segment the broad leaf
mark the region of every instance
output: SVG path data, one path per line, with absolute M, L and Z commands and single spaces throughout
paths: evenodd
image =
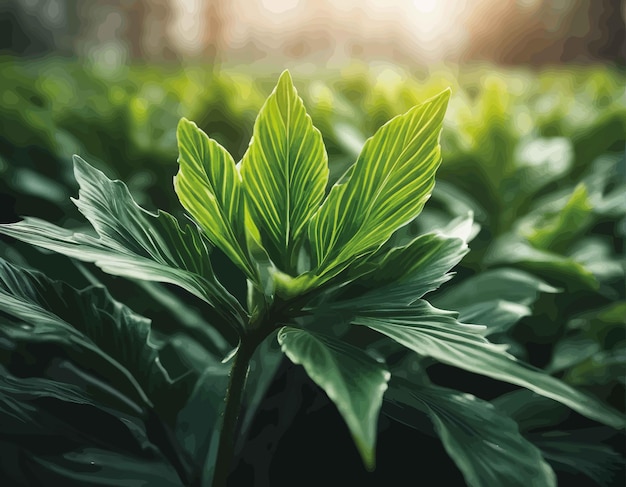
M 247 252 L 245 220 L 245 208 L 239 172 L 231 155 L 215 141 L 211 139 L 191 121 L 183 118 L 178 125 L 177 134 L 179 153 L 179 171 L 174 180 L 176 192 L 182 204 L 202 228 L 212 243 L 218 247 L 252 279 L 256 280 L 256 272 Z
M 593 209 L 586 186 L 581 183 L 575 189 L 564 205 L 554 211 L 544 211 L 539 213 L 534 220 L 531 228 L 520 228 L 521 232 L 535 248 L 563 252 L 587 227 L 591 219 Z
M 180 479 L 173 468 L 159 459 L 153 459 L 135 458 L 124 455 L 118 452 L 96 447 L 80 448 L 74 451 L 69 451 L 55 457 L 43 456 L 34 456 L 24 463 L 24 467 L 29 473 L 31 480 L 38 479 L 39 486 L 48 483 L 70 487 L 81 487 L 85 485 L 95 485 L 102 487 L 117 487 L 121 485 L 156 485 L 164 487 L 181 487 L 185 485 Z M 97 474 L 97 480 L 94 484 L 94 478 Z
M 441 161 L 439 137 L 450 92 L 447 90 L 390 121 L 378 130 L 374 136 L 367 140 L 358 159 L 348 172 L 331 190 L 323 204 L 313 217 L 309 227 L 309 235 L 313 249 L 313 271 L 318 276 L 335 275 L 355 259 L 372 252 L 390 237 L 395 230 L 411 221 L 420 213 L 434 186 L 434 175 Z
M 568 289 L 578 286 L 588 289 L 595 289 L 599 286 L 597 280 L 589 270 L 571 258 L 550 251 L 542 250 L 533 247 L 525 240 L 515 235 L 505 234 L 494 241 L 493 245 L 489 248 L 484 261 L 485 265 L 515 264 L 547 278 L 567 285 Z
M 75 175 L 80 187 L 79 198 L 74 202 L 96 230 L 98 237 L 67 230 L 35 218 L 27 218 L 20 222 L 0 226 L 0 232 L 28 243 L 64 254 L 77 259 L 94 263 L 107 273 L 136 279 L 171 283 L 179 286 L 213 306 L 225 319 L 230 326 L 240 327 L 246 313 L 235 298 L 227 292 L 215 278 L 210 263 L 209 250 L 197 229 L 187 224 L 182 230 L 176 219 L 164 211 L 153 215 L 136 204 L 125 185 L 120 181 L 113 181 L 78 157 L 74 158 Z
M 493 344 L 486 340 L 483 335 L 484 326 L 460 324 L 456 319 L 456 313 L 448 312 L 434 308 L 424 301 L 419 301 L 409 308 L 384 308 L 366 313 L 353 319 L 353 323 L 366 326 L 387 336 L 422 356 L 430 356 L 441 362 L 479 374 L 521 386 L 562 403 L 583 415 L 616 428 L 624 428 L 624 418 L 620 413 L 538 369 L 517 360 L 505 351 L 505 346 Z
M 284 71 L 276 87 L 261 109 L 255 124 L 253 136 L 250 145 L 241 162 L 241 174 L 244 189 L 252 216 L 260 232 L 262 243 L 272 260 L 284 271 L 294 275 L 298 273 L 298 256 L 301 244 L 306 235 L 306 224 L 323 199 L 328 178 L 328 164 L 326 152 L 320 132 L 314 127 L 294 86 L 288 71 Z
M 47 377 L 16 377 L 0 365 L 0 427 L 3 480 L 11 485 L 43 485 L 54 482 L 60 485 L 79 486 L 90 484 L 116 486 L 123 482 L 149 482 L 155 485 L 180 486 L 184 484 L 173 467 L 164 457 L 153 439 L 158 428 L 154 422 L 141 420 L 134 414 L 126 414 L 94 400 L 91 382 L 85 380 L 84 371 L 78 375 L 68 362 L 61 360 L 55 366 L 46 368 Z
M 394 248 L 379 258 L 374 258 L 364 264 L 371 266 L 371 270 L 345 289 L 348 294 L 359 288 L 360 292 L 358 296 L 340 300 L 329 305 L 331 310 L 342 309 L 348 310 L 352 309 L 365 310 L 376 309 L 382 306 L 403 306 L 408 305 L 447 281 L 453 276 L 447 272 L 458 263 L 467 252 L 467 245 L 463 240 L 456 238 L 448 238 L 435 232 L 417 237 L 406 246 Z
M 505 300 L 490 300 L 464 306 L 458 309 L 460 322 L 485 325 L 486 327 L 484 334 L 489 335 L 503 333 L 510 329 L 514 325 L 523 317 L 532 315 L 532 311 L 529 306 Z
M 335 404 L 349 428 L 367 469 L 373 469 L 375 464 L 375 446 L 378 416 L 390 374 L 383 366 L 361 350 L 331 337 L 285 326 L 279 331 L 278 339 L 283 351 L 292 362 L 303 365 L 310 378 L 324 390 Z
M 616 479 L 624 479 L 624 458 L 609 446 L 600 442 L 590 434 L 590 438 L 585 438 L 585 430 L 571 432 L 551 432 L 530 436 L 533 443 L 539 447 L 544 457 L 557 468 L 576 474 L 582 474 L 593 480 L 596 484 L 602 487 L 608 487 L 616 484 Z
M 168 374 L 161 364 L 157 347 L 150 340 L 150 320 L 134 313 L 123 305 L 113 300 L 105 289 L 92 287 L 79 292 L 66 284 L 50 280 L 40 273 L 23 270 L 0 260 L 0 311 L 4 317 L 0 323 L 0 332 L 5 339 L 15 343 L 24 342 L 54 344 L 63 346 L 71 357 L 104 375 L 115 373 L 108 378 L 122 388 L 124 383 L 119 380 L 122 376 L 127 384 L 124 392 L 140 405 L 150 407 L 153 401 L 161 402 L 167 399 L 167 391 L 172 383 Z
M 500 300 L 527 305 L 532 304 L 538 297 L 540 293 L 555 293 L 559 290 L 530 274 L 513 268 L 500 268 L 482 272 L 448 288 L 432 300 L 435 305 L 443 308 L 456 309 L 474 304 L 483 301 Z
M 502 414 L 492 405 L 469 394 L 431 385 L 417 386 L 405 380 L 394 378 L 391 382 L 385 400 L 396 407 L 416 409 L 425 413 L 429 416 L 446 450 L 463 474 L 468 485 L 472 487 L 490 487 L 500 485 L 525 487 L 529 485 L 556 486 L 556 479 L 553 471 L 543 459 L 540 451 L 520 434 L 517 424 L 510 418 Z M 411 417 L 404 413 L 401 420 L 408 425 L 406 418 Z
M 440 294 L 432 298 L 431 302 L 438 307 L 458 310 L 460 322 L 486 325 L 485 334 L 492 334 L 504 332 L 516 323 L 523 317 L 531 314 L 530 305 L 536 301 L 540 293 L 554 293 L 559 291 L 532 275 L 516 269 L 508 268 L 500 268 L 483 272 L 464 280 L 459 284 L 450 286 Z

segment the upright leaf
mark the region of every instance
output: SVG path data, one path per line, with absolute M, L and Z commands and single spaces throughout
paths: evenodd
M 434 308 L 424 301 L 418 301 L 408 308 L 384 308 L 370 311 L 353 319 L 353 323 L 366 326 L 385 335 L 421 355 L 433 357 L 439 361 L 472 372 L 521 386 L 562 403 L 583 415 L 600 422 L 618 428 L 623 428 L 626 423 L 623 415 L 580 391 L 574 389 L 563 382 L 527 364 L 518 361 L 505 351 L 505 346 L 491 343 L 483 337 L 483 326 L 460 324 L 456 319 L 456 313 L 443 311 Z
M 403 379 L 393 379 L 385 400 L 397 408 L 416 409 L 427 414 L 433 423 L 445 449 L 463 474 L 468 485 L 472 487 L 490 487 L 499 485 L 515 487 L 538 486 L 544 487 L 556 486 L 556 479 L 550 465 L 546 463 L 538 449 L 521 435 L 515 421 L 499 412 L 493 405 L 468 394 L 432 385 L 416 386 Z M 406 418 L 411 416 L 403 414 L 403 422 L 407 423 Z
M 371 252 L 388 239 L 395 230 L 411 221 L 420 213 L 434 186 L 434 175 L 441 161 L 439 137 L 450 92 L 446 90 L 422 104 L 391 120 L 366 141 L 362 151 L 350 174 L 335 185 L 321 207 L 313 217 L 309 226 L 309 235 L 313 248 L 314 272 L 318 275 L 336 274 L 356 258 Z
M 245 272 L 250 279 L 256 280 L 256 272 L 247 252 L 245 220 L 245 209 L 239 172 L 231 155 L 215 141 L 211 139 L 191 121 L 184 118 L 179 122 L 177 133 L 180 169 L 174 180 L 176 192 L 182 204 L 202 228 L 212 243 L 218 247 Z
M 20 222 L 0 226 L 0 232 L 28 243 L 64 254 L 77 259 L 94 263 L 107 273 L 137 279 L 171 283 L 179 286 L 205 301 L 216 309 L 230 326 L 240 326 L 245 316 L 245 312 L 235 298 L 224 289 L 214 276 L 210 263 L 209 250 L 197 229 L 189 225 L 181 229 L 176 219 L 167 213 L 160 211 L 154 215 L 136 204 L 124 183 L 120 181 L 113 181 L 78 157 L 74 158 L 75 176 L 80 186 L 79 197 L 74 202 L 96 230 L 98 237 L 64 229 L 36 218 L 27 218 Z
M 284 327 L 279 331 L 278 339 L 283 351 L 292 362 L 303 365 L 310 378 L 324 390 L 335 404 L 349 428 L 366 467 L 373 470 L 375 463 L 375 447 L 378 415 L 390 375 L 383 365 L 377 362 L 360 349 L 325 335 L 316 334 L 292 327 Z
M 322 201 L 328 178 L 328 161 L 321 134 L 314 126 L 293 84 L 288 71 L 284 71 L 276 87 L 263 106 L 255 123 L 253 136 L 250 145 L 241 162 L 241 173 L 244 189 L 251 212 L 260 232 L 262 242 L 272 260 L 284 271 L 293 274 L 298 273 L 297 265 L 299 248 L 306 235 L 306 224 Z

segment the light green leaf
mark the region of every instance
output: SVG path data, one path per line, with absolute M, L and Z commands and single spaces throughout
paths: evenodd
M 245 208 L 239 172 L 231 155 L 215 141 L 211 139 L 191 121 L 184 118 L 178 124 L 177 134 L 179 153 L 179 171 L 174 180 L 175 189 L 181 203 L 202 228 L 212 243 L 218 247 L 254 281 L 256 281 L 256 271 L 247 252 L 247 246 Z
M 261 240 L 271 259 L 286 273 L 296 274 L 303 270 L 298 268 L 298 256 L 301 244 L 306 235 L 306 224 L 322 201 L 328 179 L 328 161 L 321 134 L 314 126 L 293 84 L 288 71 L 283 71 L 276 87 L 263 106 L 255 123 L 253 136 L 250 145 L 241 162 L 241 175 L 248 204 L 261 236 Z
M 349 428 L 366 467 L 373 470 L 375 463 L 375 450 L 377 423 L 383 395 L 391 374 L 383 366 L 361 350 L 331 337 L 290 327 L 284 327 L 279 331 L 278 340 L 283 351 L 293 363 L 303 365 L 310 378 L 324 390 L 335 404 Z
M 517 191 L 523 195 L 531 196 L 543 187 L 555 180 L 564 176 L 570 170 L 574 156 L 574 152 L 571 141 L 564 137 L 553 137 L 549 138 L 532 138 L 521 142 L 516 148 L 514 158 L 516 162 L 517 170 L 516 180 L 520 183 Z
M 581 183 L 575 189 L 563 207 L 554 211 L 540 212 L 532 228 L 522 228 L 521 232 L 535 248 L 561 252 L 585 230 L 592 217 L 592 206 L 586 186 Z
M 96 230 L 98 237 L 65 229 L 35 218 L 27 218 L 20 222 L 0 226 L 0 232 L 22 241 L 84 261 L 92 262 L 109 274 L 144 280 L 170 283 L 179 286 L 203 300 L 224 317 L 227 324 L 236 327 L 241 326 L 246 314 L 237 300 L 224 289 L 214 276 L 210 263 L 209 250 L 197 229 L 190 225 L 181 228 L 175 218 L 161 211 L 154 215 L 136 204 L 124 183 L 120 181 L 113 181 L 78 157 L 74 158 L 75 176 L 80 186 L 79 197 L 74 202 Z
M 562 403 L 583 415 L 595 420 L 617 428 L 623 428 L 626 420 L 620 413 L 538 369 L 519 361 L 505 351 L 506 346 L 490 343 L 483 335 L 484 327 L 459 323 L 456 318 L 456 313 L 444 311 L 434 308 L 424 301 L 418 301 L 409 308 L 383 308 L 371 311 L 353 319 L 353 323 L 366 326 L 387 336 L 422 356 L 430 356 L 443 363 L 461 368 L 475 373 L 521 386 Z
M 414 219 L 421 211 L 433 189 L 435 172 L 441 161 L 439 137 L 450 92 L 447 90 L 390 121 L 378 130 L 374 136 L 367 140 L 357 161 L 349 171 L 331 190 L 327 198 L 311 220 L 309 227 L 309 235 L 313 249 L 313 269 L 315 274 L 323 278 L 335 275 L 349 265 L 351 261 L 374 251 L 391 236 L 394 231 Z
M 425 413 L 429 416 L 446 450 L 463 474 L 468 485 L 472 487 L 513 486 L 525 487 L 530 486 L 556 486 L 556 478 L 549 464 L 544 461 L 540 451 L 520 434 L 518 426 L 513 420 L 499 412 L 494 406 L 469 394 L 431 385 L 423 386 L 416 386 L 405 380 L 393 378 L 386 396 L 386 401 L 398 407 L 416 409 Z M 405 424 L 408 415 L 403 414 Z

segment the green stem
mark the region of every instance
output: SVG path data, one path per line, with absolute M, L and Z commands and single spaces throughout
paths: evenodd
M 233 460 L 237 431 L 239 413 L 241 408 L 247 375 L 251 358 L 257 345 L 256 341 L 248 341 L 244 337 L 235 356 L 231 370 L 226 395 L 222 426 L 218 447 L 215 470 L 213 480 L 213 487 L 226 487 Z

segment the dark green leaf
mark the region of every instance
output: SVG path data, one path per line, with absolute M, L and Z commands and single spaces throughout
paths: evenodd
M 625 423 L 624 417 L 618 412 L 587 395 L 546 374 L 541 370 L 519 361 L 505 351 L 506 347 L 488 342 L 483 335 L 484 327 L 459 323 L 456 318 L 456 313 L 439 310 L 422 301 L 418 301 L 411 308 L 384 308 L 356 317 L 352 323 L 366 326 L 387 336 L 408 348 L 423 356 L 430 356 L 442 362 L 479 374 L 521 386 L 565 404 L 574 410 L 590 418 L 617 428 L 623 428 Z
M 303 365 L 310 378 L 324 390 L 335 404 L 349 428 L 367 469 L 373 469 L 375 464 L 375 448 L 378 416 L 390 374 L 383 366 L 361 350 L 331 337 L 285 326 L 279 331 L 278 339 L 283 351 L 292 362 Z
M 231 326 L 240 326 L 246 314 L 238 302 L 216 280 L 210 265 L 209 250 L 196 228 L 187 225 L 183 230 L 172 216 L 164 212 L 152 214 L 138 206 L 122 182 L 109 180 L 103 173 L 77 157 L 74 161 L 76 177 L 80 185 L 79 199 L 75 201 L 79 209 L 89 220 L 98 234 L 98 238 L 86 234 L 69 231 L 38 219 L 28 218 L 21 222 L 0 226 L 0 232 L 31 244 L 61 253 L 77 259 L 94 263 L 108 273 L 138 279 L 171 283 L 179 286 L 202 299 L 220 312 Z
M 413 408 L 428 414 L 446 450 L 463 474 L 468 485 L 474 487 L 513 486 L 556 486 L 556 479 L 553 471 L 543 459 L 539 450 L 519 433 L 518 426 L 513 420 L 502 414 L 489 403 L 468 394 L 431 385 L 423 386 L 416 386 L 405 380 L 392 379 L 385 400 L 403 408 Z
M 159 360 L 159 351 L 150 338 L 150 321 L 134 313 L 128 308 L 112 299 L 104 288 L 92 287 L 79 292 L 66 284 L 50 280 L 40 273 L 23 270 L 0 260 L 0 311 L 6 318 L 0 321 L 0 333 L 10 341 L 55 344 L 63 346 L 72 352 L 74 358 L 85 362 L 86 367 L 103 366 L 96 372 L 106 374 L 105 367 L 116 372 L 127 380 L 134 395 L 132 399 L 150 407 L 153 399 L 162 399 L 172 382 Z

